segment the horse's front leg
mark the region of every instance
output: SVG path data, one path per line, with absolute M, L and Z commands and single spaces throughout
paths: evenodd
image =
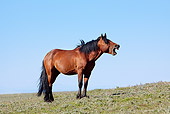
M 89 96 L 87 96 L 86 92 L 87 94 L 87 90 L 88 82 L 90 75 L 91 74 L 86 75 L 88 74 L 85 74 L 84 79 L 84 83 L 83 96 L 81 97 L 85 97 L 89 98 Z
M 87 94 L 87 91 L 88 81 L 90 77 L 91 73 L 91 72 L 93 69 L 95 65 L 95 62 L 90 62 L 92 63 L 89 63 L 87 68 L 84 73 L 84 83 L 83 96 L 81 97 L 85 97 L 89 98 L 89 96 L 87 96 L 86 92 Z
M 81 90 L 83 83 L 82 78 L 83 80 L 83 77 L 82 70 L 79 70 L 78 75 L 78 83 L 79 91 L 78 89 L 77 100 L 78 98 L 81 99 Z
M 90 78 L 84 77 L 84 83 L 83 96 L 81 97 L 85 97 L 89 98 L 89 96 L 87 96 L 86 91 L 87 93 L 88 80 Z

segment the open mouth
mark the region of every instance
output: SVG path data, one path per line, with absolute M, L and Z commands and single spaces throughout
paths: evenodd
M 113 55 L 116 55 L 117 54 L 116 49 L 115 47 L 113 50 Z
M 114 47 L 117 47 L 113 49 L 113 55 L 116 55 L 117 54 L 116 50 L 119 50 L 120 46 L 121 45 L 117 45 Z

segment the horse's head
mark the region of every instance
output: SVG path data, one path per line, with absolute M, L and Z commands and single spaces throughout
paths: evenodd
M 98 42 L 98 46 L 103 53 L 108 53 L 114 55 L 118 54 L 116 52 L 116 48 L 118 51 L 120 47 L 121 46 L 117 44 L 108 39 L 107 40 L 106 34 L 107 33 L 105 33 L 104 37 L 102 33 L 101 36 Z

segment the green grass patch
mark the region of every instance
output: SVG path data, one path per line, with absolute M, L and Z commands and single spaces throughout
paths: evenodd
M 156 83 L 149 83 L 142 85 L 138 85 L 130 87 L 118 87 L 115 89 L 98 89 L 92 90 L 87 93 L 90 97 L 91 98 L 88 98 L 76 99 L 76 93 L 78 92 L 56 92 L 54 93 L 54 97 L 55 101 L 52 103 L 47 103 L 43 102 L 43 96 L 39 97 L 36 96 L 36 94 L 20 94 L 4 95 L 0 95 L 0 113 L 11 113 L 22 113 L 29 113 L 33 114 L 38 113 L 50 113 L 54 114 L 59 113 L 71 114 L 76 113 L 80 114 L 97 113 L 95 114 L 102 113 L 130 113 L 134 114 L 139 113 L 170 113 L 170 82 L 160 82 Z

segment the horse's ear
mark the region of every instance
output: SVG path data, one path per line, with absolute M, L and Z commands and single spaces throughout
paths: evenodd
M 101 38 L 103 38 L 103 34 L 101 34 Z
M 107 37 L 106 34 L 106 32 L 104 36 L 106 38 Z

